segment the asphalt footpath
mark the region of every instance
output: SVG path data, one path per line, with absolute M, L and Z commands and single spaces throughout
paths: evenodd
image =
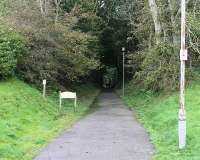
M 97 102 L 98 108 L 92 113 L 87 116 L 81 120 L 70 129 L 66 130 L 61 136 L 55 139 L 45 148 L 41 152 L 34 160 L 151 160 L 153 156 L 154 150 L 153 146 L 150 142 L 148 135 L 145 130 L 138 122 L 134 117 L 133 112 L 128 109 L 128 108 L 116 94 L 112 92 L 103 92 L 99 97 Z

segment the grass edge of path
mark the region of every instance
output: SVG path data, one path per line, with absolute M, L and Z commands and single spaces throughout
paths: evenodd
M 192 83 L 186 90 L 186 99 L 187 121 L 187 147 L 183 150 L 178 150 L 178 121 L 179 99 L 179 92 L 177 91 L 173 93 L 163 94 L 156 94 L 148 91 L 144 92 L 139 91 L 132 87 L 128 86 L 126 89 L 126 93 L 124 98 L 121 96 L 123 100 L 131 110 L 133 110 L 134 114 L 138 120 L 144 127 L 147 131 L 150 137 L 151 142 L 155 147 L 155 153 L 153 159 L 156 160 L 170 160 L 174 159 L 179 160 L 200 160 L 200 139 L 198 135 L 200 134 L 200 126 L 199 124 L 200 110 L 198 109 L 200 104 L 200 89 L 199 80 Z M 122 91 L 118 90 L 117 92 L 118 94 Z

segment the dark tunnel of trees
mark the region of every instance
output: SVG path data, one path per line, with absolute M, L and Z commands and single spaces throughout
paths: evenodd
M 91 80 L 102 86 L 102 78 L 106 71 L 106 67 L 117 68 L 118 74 L 118 82 L 121 82 L 122 72 L 122 47 L 126 47 L 125 58 L 125 74 L 126 80 L 130 80 L 148 90 L 152 90 L 156 91 L 166 89 L 166 90 L 177 89 L 179 76 L 179 60 L 178 55 L 180 46 L 180 18 L 179 5 L 178 1 L 161 1 L 157 4 L 151 0 L 147 1 L 139 0 L 135 1 L 129 0 L 105 0 L 42 0 L 38 1 L 32 0 L 27 1 L 21 0 L 1 0 L 0 17 L 0 40 L 3 42 L 0 50 L 9 62 L 1 63 L 0 79 L 5 79 L 12 75 L 17 75 L 22 79 L 32 84 L 41 85 L 41 79 L 47 79 L 52 85 L 65 87 L 83 83 Z M 198 68 L 199 64 L 199 32 L 198 28 L 199 16 L 199 7 L 192 2 L 194 1 L 188 1 L 188 39 L 187 43 L 190 53 L 189 66 L 186 73 L 192 78 L 194 75 L 194 69 Z M 167 9 L 162 7 L 167 5 Z

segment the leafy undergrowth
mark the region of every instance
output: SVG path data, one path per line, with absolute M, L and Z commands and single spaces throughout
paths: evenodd
M 186 149 L 182 150 L 183 151 L 178 150 L 178 129 L 177 131 L 178 123 L 179 96 L 178 92 L 171 95 L 156 95 L 150 92 L 143 93 L 135 91 L 129 87 L 127 95 L 124 99 L 131 108 L 133 108 L 136 115 L 140 122 L 142 123 L 149 133 L 153 144 L 154 144 L 156 152 L 154 158 L 156 160 L 174 160 L 172 159 L 181 160 L 200 160 L 200 82 L 192 85 L 188 88 L 186 92 L 187 118 L 187 145 Z
M 43 147 L 54 137 L 56 136 L 65 129 L 71 127 L 75 122 L 86 114 L 90 110 L 89 107 L 94 101 L 100 90 L 92 85 L 86 85 L 78 87 L 78 110 L 75 114 L 73 111 L 73 102 L 65 102 L 61 111 L 58 110 L 58 98 L 42 98 L 41 93 L 36 89 L 28 85 L 21 81 L 14 79 L 8 81 L 0 83 L 0 160 L 31 160 L 39 151 Z

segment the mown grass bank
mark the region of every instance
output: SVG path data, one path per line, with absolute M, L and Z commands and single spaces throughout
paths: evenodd
M 126 96 L 124 98 L 125 102 L 127 103 L 129 107 L 133 109 L 139 121 L 142 123 L 149 133 L 153 144 L 155 145 L 156 152 L 153 160 L 200 160 L 200 82 L 195 82 L 197 83 L 191 85 L 186 91 L 186 96 L 187 118 L 187 145 L 186 149 L 182 151 L 178 150 L 178 129 L 177 131 L 178 123 L 179 97 L 178 92 L 170 95 L 156 95 L 150 92 L 145 92 L 147 93 L 137 91 L 132 87 L 128 87 Z
M 90 110 L 90 106 L 94 101 L 100 90 L 92 85 L 83 85 L 78 88 L 78 110 L 75 114 L 73 111 L 73 102 L 65 102 L 62 111 L 58 111 L 58 98 L 47 97 L 46 99 L 43 98 L 40 92 L 36 89 L 28 85 L 21 81 L 14 79 L 8 81 L 4 82 L 0 82 L 0 160 L 31 160 L 53 137 L 57 136 L 65 129 L 70 127 L 78 120 L 82 117 Z

